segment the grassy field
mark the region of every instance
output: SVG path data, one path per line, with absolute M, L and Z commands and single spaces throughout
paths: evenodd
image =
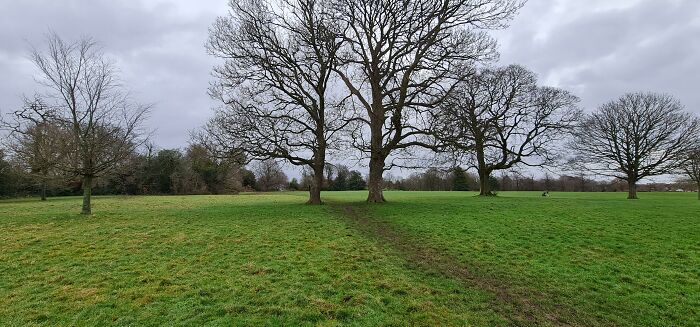
M 697 326 L 700 322 L 700 203 L 694 194 L 641 194 L 642 200 L 628 201 L 623 193 L 554 193 L 546 199 L 535 193 L 503 193 L 497 198 L 476 198 L 473 193 L 387 192 L 388 204 L 366 205 L 363 192 L 324 193 L 327 205 L 316 207 L 304 205 L 305 193 L 251 194 L 232 196 L 96 197 L 92 218 L 79 217 L 79 198 L 56 198 L 44 203 L 31 199 L 0 201 L 0 325 L 320 325 L 324 326 L 345 325 L 595 325 L 626 326 Z

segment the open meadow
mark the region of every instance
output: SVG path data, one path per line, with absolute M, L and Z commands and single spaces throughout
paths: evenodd
M 292 192 L 222 196 L 195 196 L 95 197 L 92 217 L 79 216 L 80 198 L 51 198 L 46 202 L 30 199 L 0 201 L 0 325 L 280 325 L 365 326 L 388 325 L 504 325 L 697 326 L 700 322 L 700 202 L 693 193 L 642 193 L 638 201 L 628 201 L 624 193 L 554 193 L 546 198 L 537 193 L 502 193 L 497 197 L 476 197 L 470 192 L 386 192 L 388 204 L 365 204 L 366 192 L 326 192 L 323 206 L 304 205 L 308 193 Z

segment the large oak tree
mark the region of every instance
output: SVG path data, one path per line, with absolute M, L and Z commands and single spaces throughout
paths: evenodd
M 333 71 L 337 63 L 336 59 L 340 44 L 338 27 L 332 24 L 331 7 L 326 0 L 243 0 L 230 2 L 230 15 L 219 18 L 211 29 L 207 48 L 212 55 L 224 59 L 224 64 L 213 69 L 216 80 L 211 88 L 211 95 L 223 104 L 204 131 L 211 142 L 228 152 L 243 151 L 248 160 L 282 159 L 294 165 L 309 167 L 313 174 L 310 190 L 309 204 L 321 204 L 320 194 L 327 151 L 337 133 L 346 124 L 329 95 L 333 82 Z
M 352 134 L 353 144 L 369 158 L 368 202 L 385 202 L 382 187 L 383 172 L 402 163 L 396 160 L 401 153 L 417 147 L 434 148 L 435 144 L 426 125 L 430 111 L 443 101 L 459 83 L 469 76 L 475 63 L 496 58 L 495 43 L 485 32 L 490 29 L 501 28 L 513 17 L 523 2 L 518 0 L 417 0 L 413 1 L 395 0 L 335 0 L 337 25 L 343 27 L 343 42 L 341 64 L 334 67 L 350 94 L 348 100 L 357 111 L 354 121 L 358 123 Z
M 501 68 L 486 68 L 467 78 L 443 103 L 433 117 L 436 135 L 456 154 L 477 169 L 480 181 L 480 195 L 492 195 L 489 180 L 493 172 L 499 170 L 507 170 L 517 165 L 539 166 L 554 163 L 557 145 L 566 133 L 572 130 L 581 115 L 577 97 L 562 89 L 538 86 L 536 75 L 522 66 L 512 65 Z
M 616 178 L 627 182 L 629 188 L 628 199 L 637 199 L 637 183 L 647 177 L 672 173 L 688 161 L 688 153 L 697 147 L 697 136 L 700 132 L 700 120 L 685 111 L 683 105 L 676 99 L 669 95 L 653 93 L 631 93 L 601 106 L 598 110 L 588 115 L 577 130 L 575 139 L 571 145 L 578 153 L 576 161 L 587 169 L 592 170 L 600 174 Z

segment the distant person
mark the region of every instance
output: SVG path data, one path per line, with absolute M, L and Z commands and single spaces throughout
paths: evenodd
M 542 197 L 548 197 L 549 195 L 549 191 L 546 191 L 542 193 Z

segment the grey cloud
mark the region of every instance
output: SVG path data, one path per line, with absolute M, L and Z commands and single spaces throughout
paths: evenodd
M 217 61 L 207 55 L 203 46 L 207 36 L 207 29 L 217 16 L 226 13 L 227 0 L 190 1 L 186 0 L 152 0 L 130 1 L 106 0 L 0 0 L 0 110 L 7 111 L 19 105 L 19 95 L 33 93 L 36 87 L 32 77 L 34 70 L 26 58 L 29 42 L 40 45 L 44 34 L 50 29 L 69 39 L 89 34 L 102 43 L 107 53 L 118 62 L 124 83 L 129 86 L 137 100 L 156 104 L 149 123 L 157 132 L 154 142 L 162 147 L 180 147 L 188 141 L 188 131 L 199 126 L 209 117 L 213 103 L 206 94 L 211 68 Z M 642 90 L 664 91 L 679 97 L 691 110 L 700 113 L 700 93 L 697 89 L 700 76 L 700 2 L 693 0 L 596 0 L 582 1 L 560 0 L 530 0 L 509 29 L 494 33 L 501 44 L 502 64 L 521 63 L 533 69 L 548 84 L 567 88 L 581 96 L 586 107 L 592 108 L 627 91 Z
M 209 115 L 212 104 L 206 93 L 214 60 L 206 55 L 203 45 L 207 36 L 207 29 L 217 16 L 226 12 L 226 0 L 196 1 L 120 1 L 98 0 L 46 1 L 33 0 L 16 1 L 2 0 L 0 15 L 0 77 L 0 110 L 7 112 L 18 106 L 20 94 L 32 94 L 36 86 L 31 75 L 35 72 L 26 57 L 30 44 L 41 45 L 44 34 L 51 30 L 68 39 L 74 39 L 84 35 L 90 35 L 100 42 L 106 53 L 118 63 L 122 79 L 137 100 L 156 104 L 148 124 L 157 131 L 155 142 L 162 147 L 178 147 L 184 145 L 188 138 L 188 131 L 202 124 Z
M 567 1 L 553 2 L 545 0 L 532 0 L 508 30 L 499 33 L 502 37 L 502 58 L 504 62 L 518 62 L 529 66 L 539 73 L 543 81 L 570 89 L 580 95 L 586 108 L 591 109 L 628 91 L 655 91 L 666 92 L 676 96 L 691 110 L 700 113 L 700 95 L 696 90 L 700 73 L 700 64 L 697 60 L 700 49 L 700 2 L 690 0 L 680 1 L 637 1 L 624 8 L 597 9 L 595 0 L 591 6 L 582 6 L 579 2 Z M 536 26 L 537 20 L 554 21 L 544 28 Z

